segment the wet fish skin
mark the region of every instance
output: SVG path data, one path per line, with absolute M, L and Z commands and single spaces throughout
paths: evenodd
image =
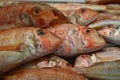
M 108 19 L 113 20 L 111 19 L 116 20 L 120 20 L 120 16 L 116 14 L 105 13 L 103 12 L 104 13 L 99 13 L 99 17 L 97 18 L 98 22 L 100 20 L 106 20 Z
M 57 47 L 61 44 L 61 39 L 52 33 L 48 31 L 45 31 L 39 28 L 35 28 L 31 27 L 32 28 L 25 27 L 27 28 L 17 28 L 6 30 L 0 32 L 0 45 L 1 43 L 0 48 L 0 74 L 1 74 L 7 71 L 12 69 L 17 66 L 23 63 L 30 61 L 39 57 L 41 57 L 51 53 L 51 52 L 55 51 Z
M 98 18 L 99 13 L 97 11 L 87 8 L 81 8 L 77 10 L 70 10 L 62 11 L 65 16 L 68 17 L 69 20 L 74 24 L 88 25 L 89 24 Z
M 104 37 L 106 41 L 107 40 L 109 42 L 113 43 L 120 46 L 120 36 L 119 38 L 120 34 L 120 26 L 118 25 L 108 25 L 110 26 L 106 26 L 104 27 L 98 31 L 100 35 Z
M 72 68 L 72 65 L 70 63 L 63 59 L 57 56 L 51 55 L 47 55 L 49 56 L 45 56 L 31 61 L 27 63 L 23 64 L 18 67 L 17 67 L 11 71 L 4 74 L 1 76 L 6 76 L 7 74 L 7 76 L 16 72 L 26 69 L 37 68 L 50 67 L 56 67 L 70 69 Z
M 87 26 L 90 28 L 100 28 L 98 27 L 102 28 L 109 25 L 120 25 L 119 21 L 120 23 L 120 20 L 114 19 L 106 19 L 104 20 L 99 20 Z
M 110 42 L 107 42 L 106 47 L 105 45 L 106 49 L 108 47 L 117 47 L 119 46 L 115 44 Z
M 77 10 L 81 8 L 88 8 L 99 11 L 105 11 L 107 8 L 107 6 L 103 5 L 99 5 L 87 4 L 73 3 L 49 3 L 47 4 L 58 9 L 61 11 L 70 10 Z
M 42 58 L 41 57 L 41 62 L 40 59 L 36 60 L 35 60 L 31 63 L 33 63 L 33 67 L 36 66 L 37 68 L 48 67 L 55 67 L 68 68 L 66 69 L 70 68 L 68 69 L 72 68 L 72 65 L 64 59 L 57 56 L 51 55 L 50 56 L 46 56 Z M 34 63 L 34 61 L 35 61 L 37 62 Z
M 62 25 L 58 25 L 54 27 L 50 27 L 46 29 L 50 31 L 51 31 L 63 40 L 62 44 L 61 45 L 54 53 L 55 55 L 64 56 L 73 56 L 79 54 L 87 53 L 92 52 L 98 50 L 102 48 L 106 45 L 106 43 L 102 37 L 98 35 L 97 31 L 95 29 L 91 29 L 81 25 L 73 24 L 60 24 Z
M 93 66 L 96 64 L 103 62 L 107 62 L 120 60 L 119 55 L 120 57 L 120 48 L 118 47 L 109 47 L 105 48 L 99 51 L 95 52 L 90 55 L 91 54 L 85 54 L 81 55 L 78 57 L 76 59 L 74 66 L 76 68 L 81 68 Z
M 25 26 L 30 27 L 28 26 L 32 27 L 30 26 L 37 27 L 46 27 L 50 25 L 52 25 L 53 22 L 57 24 L 58 23 L 56 22 L 61 23 L 57 21 L 55 22 L 54 20 L 60 19 L 61 20 L 60 18 L 62 17 L 63 22 L 65 21 L 66 24 L 67 20 L 65 16 L 64 18 L 64 15 L 58 10 L 56 10 L 56 9 L 45 4 L 32 2 L 15 2 L 13 3 L 12 3 L 8 5 L 2 6 L 0 9 L 0 13 L 1 11 L 0 16 L 1 20 L 0 21 L 0 30 L 11 29 L 9 28 L 18 27 L 27 27 Z
M 89 80 L 82 75 L 78 74 L 77 73 L 72 71 L 72 70 L 61 68 L 43 68 L 39 69 L 35 68 L 37 69 L 33 68 L 35 69 L 26 69 L 19 72 L 15 74 L 5 77 L 4 78 L 3 80 Z
M 119 74 L 120 70 L 119 72 L 120 68 L 119 64 L 120 66 L 120 61 L 112 61 L 114 62 L 110 62 L 100 63 L 90 67 L 82 68 L 74 68 L 73 70 L 81 74 L 83 74 L 89 78 L 97 80 L 119 80 L 120 78 L 120 72 Z

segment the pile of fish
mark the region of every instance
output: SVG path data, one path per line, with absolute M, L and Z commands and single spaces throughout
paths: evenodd
M 120 22 L 120 17 L 119 12 L 114 14 L 114 13 L 109 12 L 103 10 L 102 12 L 96 9 L 97 8 L 94 4 L 94 7 L 90 5 L 85 4 L 81 4 L 81 6 L 76 3 L 60 3 L 62 4 L 54 3 L 55 4 L 49 3 L 46 4 L 37 2 L 17 2 L 7 3 L 0 6 L 0 19 L 1 17 L 0 24 L 0 80 L 90 80 L 88 79 L 95 80 L 120 80 L 120 65 L 119 67 L 120 61 Z M 64 9 L 60 9 L 60 6 L 64 7 Z M 116 9 L 120 8 L 118 4 Z M 101 4 L 96 6 L 102 6 Z

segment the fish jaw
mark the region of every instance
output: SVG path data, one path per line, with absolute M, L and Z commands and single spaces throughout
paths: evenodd
M 10 70 L 15 67 L 17 67 L 15 66 L 19 64 L 20 66 L 20 63 L 23 59 L 23 57 L 21 53 L 20 52 L 12 51 L 0 51 L 0 75 L 5 72 Z M 13 63 L 14 63 L 14 64 L 13 65 Z

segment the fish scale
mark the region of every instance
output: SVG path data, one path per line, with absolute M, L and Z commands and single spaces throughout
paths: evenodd
M 25 79 L 30 80 L 89 80 L 87 78 L 82 75 L 78 74 L 77 73 L 72 71 L 72 70 L 61 68 L 56 68 L 52 67 L 54 68 L 46 68 L 36 69 L 38 68 L 30 69 L 26 69 L 21 71 L 16 74 L 11 75 L 4 78 L 3 80 L 27 80 Z
M 0 15 L 1 21 L 0 20 L 0 25 L 7 23 L 9 24 L 15 22 L 16 18 L 18 18 L 22 11 L 23 7 L 18 5 L 13 6 L 15 7 L 11 6 L 9 6 L 4 8 L 0 8 L 0 13 L 1 11 Z M 5 10 L 6 10 L 6 11 L 5 12 Z M 9 15 L 8 16 L 8 14 L 9 14 Z

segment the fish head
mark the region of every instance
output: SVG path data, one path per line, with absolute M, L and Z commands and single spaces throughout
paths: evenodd
M 101 49 L 99 48 L 103 48 L 106 44 L 105 40 L 101 37 L 95 29 L 93 29 L 83 26 L 85 27 L 82 26 L 80 27 L 79 28 L 79 36 L 81 36 L 82 42 L 84 46 L 86 53 L 87 51 L 89 52 L 93 51 L 91 52 Z
M 78 56 L 75 61 L 74 67 L 77 68 L 81 68 L 91 66 L 91 65 L 93 62 L 90 55 L 88 54 L 84 54 L 79 56 Z
M 61 43 L 61 39 L 55 35 L 53 33 L 45 30 L 43 30 L 39 28 L 34 30 L 34 33 L 35 33 L 35 38 L 34 38 L 35 40 L 34 40 L 34 45 L 35 45 L 37 52 L 39 52 L 39 53 L 49 53 L 52 52 L 57 49 Z M 42 54 L 41 54 L 42 55 Z M 44 54 L 43 55 L 44 55 Z
M 29 5 L 25 5 L 25 10 L 24 8 L 23 12 L 21 16 L 22 22 L 26 24 L 30 23 L 34 26 L 43 27 L 49 26 L 50 23 L 54 20 L 58 18 L 58 17 L 54 11 L 54 8 L 51 7 L 45 4 L 36 3 L 34 4 L 30 3 L 32 4 L 29 3 Z
M 100 35 L 108 37 L 111 36 L 116 36 L 120 35 L 120 26 L 110 25 L 104 27 L 98 31 Z
M 82 25 L 87 25 L 97 19 L 99 14 L 98 12 L 91 9 L 85 8 L 81 8 L 76 11 L 74 11 L 74 12 L 71 16 L 71 20 L 73 16 L 75 18 L 77 19 L 73 19 L 77 21 L 75 22 Z

